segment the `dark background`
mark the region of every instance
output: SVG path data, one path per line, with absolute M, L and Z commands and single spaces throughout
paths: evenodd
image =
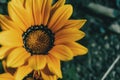
M 110 67 L 117 57 L 120 56 L 120 0 L 67 0 L 66 4 L 67 3 L 72 4 L 74 9 L 74 12 L 71 18 L 74 19 L 87 19 L 87 22 L 82 29 L 86 34 L 86 35 L 83 39 L 79 41 L 77 41 L 87 47 L 89 50 L 88 54 L 87 55 L 74 57 L 74 59 L 68 62 L 62 62 L 62 66 L 61 66 L 63 74 L 63 79 L 61 80 L 101 80 L 101 79 L 106 72 Z M 109 73 L 105 79 L 106 80 L 120 80 L 120 59 L 115 65 L 111 71 Z M 102 15 L 99 11 L 100 8 L 95 6 L 99 10 L 94 10 L 89 7 L 89 6 L 91 3 L 98 4 L 107 8 L 109 8 L 113 10 L 113 14 L 112 14 L 114 17 L 109 16 L 103 13 Z M 3 14 L 7 14 L 7 1 L 9 0 L 0 0 L 0 13 Z M 117 24 L 117 27 L 111 25 Z M 2 70 L 0 67 L 0 72 L 2 72 Z M 101 11 L 103 10 L 104 12 L 103 8 Z M 53 0 L 55 1 L 57 0 Z M 109 14 L 108 12 L 107 14 Z

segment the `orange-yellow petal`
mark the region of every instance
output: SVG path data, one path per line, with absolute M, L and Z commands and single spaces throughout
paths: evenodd
M 43 1 L 42 6 L 42 11 L 41 9 L 42 15 L 42 23 L 45 27 L 47 25 L 50 14 L 51 7 L 52 1 L 53 0 L 41 0 Z
M 73 9 L 71 5 L 65 5 L 63 6 L 56 10 L 56 11 L 52 16 L 48 25 L 49 28 L 54 32 L 55 32 L 62 28 L 66 22 L 67 20 L 71 15 L 73 11 Z
M 52 16 L 54 12 L 60 7 L 64 5 L 66 0 L 59 0 L 52 6 L 51 10 L 51 14 Z
M 20 48 L 17 48 L 12 51 L 11 52 L 8 56 L 7 59 L 7 66 L 10 67 L 14 67 L 12 68 L 17 67 L 18 67 L 24 64 L 26 61 L 30 56 L 30 54 L 26 52 L 26 50 L 22 47 L 18 47 Z
M 28 62 L 31 68 L 35 70 L 40 70 L 44 68 L 46 64 L 46 57 L 43 55 L 34 55 L 30 57 Z
M 85 33 L 81 31 L 76 28 L 67 28 L 69 29 L 65 29 L 61 30 L 55 34 L 55 44 L 57 44 L 63 41 L 63 42 L 66 41 L 76 41 L 82 39 L 85 35 Z
M 31 71 L 32 73 L 32 71 L 31 67 L 27 65 L 28 66 L 22 66 L 18 68 L 14 76 L 15 76 L 15 80 L 23 80 L 23 78 L 29 74 Z
M 87 20 L 83 19 L 79 20 L 68 20 L 65 24 L 63 28 L 75 28 L 79 29 L 85 24 Z
M 0 59 L 2 59 L 6 57 L 14 48 L 15 47 L 4 46 L 2 47 L 0 47 Z
M 42 4 L 43 0 L 32 0 L 33 2 L 33 8 L 31 8 L 33 11 L 34 23 L 36 25 L 40 25 L 42 20 L 41 16 L 42 18 L 41 13 Z
M 41 73 L 43 80 L 57 80 L 57 76 L 55 75 L 48 75 L 43 72 L 41 72 Z
M 8 46 L 15 46 L 15 47 L 19 46 L 23 46 L 22 38 L 22 34 L 16 31 L 12 30 L 7 30 L 9 31 L 4 31 L 0 32 L 0 44 Z
M 0 80 L 14 80 L 14 77 L 9 73 L 2 73 L 4 74 L 0 74 Z
M 26 14 L 28 15 L 30 20 L 31 20 L 31 25 L 34 25 L 35 24 L 33 14 L 33 0 L 25 0 L 25 7 L 26 11 L 30 14 Z M 42 0 L 39 0 L 40 1 Z M 38 18 L 39 18 L 39 17 L 38 16 Z M 40 17 L 40 19 L 41 19 L 41 18 Z M 37 1 L 38 1 L 38 0 L 37 0 Z
M 49 51 L 49 53 L 59 59 L 64 61 L 71 60 L 73 58 L 73 54 L 71 50 L 67 47 L 63 45 L 58 45 L 54 47 L 53 48 L 53 49 Z
M 1 15 L 0 13 L 0 25 L 3 31 L 4 30 L 12 30 L 10 29 L 15 30 L 16 30 L 21 32 L 23 30 L 20 30 L 19 25 L 17 25 L 11 20 L 9 16 L 5 15 Z
M 49 54 L 47 57 L 47 64 L 50 71 L 51 72 L 52 72 L 59 77 L 62 78 L 61 68 L 60 64 L 60 60 L 53 56 Z
M 24 6 L 25 0 L 11 0 L 13 3 L 22 7 Z
M 26 31 L 27 28 L 31 26 L 31 20 L 29 19 L 29 15 L 27 14 L 30 14 L 26 11 L 28 10 L 26 10 L 22 7 L 19 6 L 12 2 L 9 2 L 8 5 L 8 11 L 9 15 L 13 21 L 19 25 L 20 25 L 20 28 L 24 31 Z
M 58 43 L 64 45 L 70 48 L 74 54 L 74 56 L 83 55 L 87 53 L 88 51 L 88 49 L 80 44 L 79 44 L 75 42 L 71 42 L 67 41 L 69 42 L 64 42 Z
M 2 64 L 4 71 L 4 72 L 9 73 L 13 75 L 15 73 L 16 69 L 16 68 L 7 67 L 6 63 L 6 59 L 4 59 L 2 60 Z

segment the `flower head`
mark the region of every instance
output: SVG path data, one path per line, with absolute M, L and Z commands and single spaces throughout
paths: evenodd
M 50 72 L 48 68 L 47 69 L 47 65 L 43 70 L 39 71 L 34 71 L 27 65 L 21 66 L 17 68 L 10 68 L 6 66 L 6 63 L 3 59 L 2 64 L 3 62 L 3 66 L 5 73 L 1 74 L 0 75 L 0 80 L 57 80 L 58 77 Z
M 59 77 L 62 78 L 62 76 L 60 66 L 60 60 L 65 61 L 70 60 L 74 57 L 72 56 L 82 55 L 86 53 L 87 53 L 87 48 L 86 48 L 79 44 L 74 41 L 76 41 L 83 38 L 85 34 L 85 33 L 80 30 L 79 30 L 83 25 L 86 21 L 87 20 L 77 20 L 69 19 L 72 14 L 73 10 L 72 6 L 69 4 L 65 4 L 65 0 L 59 0 L 54 4 L 52 6 L 52 0 L 11 0 L 8 4 L 8 12 L 9 16 L 5 15 L 0 15 L 0 24 L 3 31 L 1 32 L 0 33 L 0 43 L 2 46 L 0 49 L 0 59 L 6 58 L 6 61 L 7 67 L 11 67 L 14 68 L 19 67 L 25 64 L 29 64 L 27 65 L 34 70 L 34 72 L 38 71 L 37 73 L 42 70 L 47 66 L 48 70 Z

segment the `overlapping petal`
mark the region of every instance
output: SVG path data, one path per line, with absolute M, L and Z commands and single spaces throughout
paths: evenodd
M 2 73 L 4 74 L 0 74 L 0 80 L 14 80 L 14 77 L 9 73 Z
M 40 25 L 42 22 L 42 14 L 41 13 L 43 0 L 32 0 L 33 5 L 32 3 L 33 7 L 34 8 L 30 8 L 33 10 L 32 13 L 33 11 L 32 15 L 33 13 L 34 23 L 36 25 Z M 29 1 L 30 0 L 28 0 L 28 1 Z
M 64 41 L 66 42 L 60 42 L 59 44 L 65 45 L 66 46 L 70 48 L 74 54 L 74 56 L 83 55 L 87 53 L 88 51 L 88 49 L 80 44 L 76 42 Z
M 60 42 L 69 41 L 75 41 L 79 40 L 85 36 L 85 33 L 81 31 L 76 28 L 67 28 L 69 29 L 65 29 L 61 30 L 55 34 L 55 43 L 54 44 L 56 45 L 60 43 Z
M 65 4 L 65 0 L 59 0 L 52 6 L 51 11 L 51 17 L 53 15 L 56 10 Z
M 22 66 L 18 68 L 17 69 L 14 73 L 15 74 L 12 74 L 8 72 L 1 74 L 0 75 L 0 80 L 22 80 L 33 70 L 27 65 L 23 66 Z
M 26 0 L 24 6 L 25 4 L 25 7 L 26 11 L 30 14 L 26 14 L 29 15 L 29 19 L 31 20 L 31 25 L 34 25 L 35 23 L 33 13 L 33 0 Z M 42 19 L 40 17 L 37 18 Z M 40 1 L 42 0 L 38 0 Z M 38 16 L 39 16 L 39 15 L 38 14 Z M 30 27 L 30 26 L 29 25 L 29 27 Z
M 42 15 L 42 23 L 45 27 L 47 25 L 50 14 L 51 7 L 52 3 L 52 0 L 41 0 L 43 1 L 42 6 L 42 11 L 41 9 Z
M 0 47 L 0 59 L 2 59 L 6 57 L 14 48 L 14 47 L 9 46 L 11 47 L 7 46 L 2 46 L 4 47 Z
M 58 45 L 54 47 L 53 48 L 53 49 L 49 51 L 49 53 L 59 59 L 64 61 L 71 60 L 73 58 L 73 54 L 71 50 L 67 47 L 63 45 Z
M 40 70 L 44 68 L 46 64 L 46 57 L 43 55 L 34 55 L 30 57 L 28 61 L 28 62 L 32 69 L 36 70 Z
M 57 80 L 57 76 L 55 75 L 48 75 L 43 72 L 41 72 L 42 78 L 45 80 Z
M 63 28 L 75 28 L 79 29 L 85 24 L 86 20 L 84 19 L 80 19 L 82 20 L 67 20 L 67 21 L 64 26 Z
M 55 32 L 61 29 L 66 22 L 68 18 L 69 19 L 73 11 L 72 6 L 70 5 L 65 5 L 57 9 L 53 15 L 52 16 L 49 23 L 48 22 L 48 27 L 54 32 Z
M 17 48 L 12 51 L 11 52 L 8 56 L 7 59 L 7 66 L 10 67 L 18 67 L 24 64 L 26 61 L 30 56 L 30 54 L 26 52 L 26 50 L 22 47 L 18 47 L 20 48 Z
M 0 23 L 2 30 L 16 30 L 20 32 L 22 31 L 19 27 L 21 26 L 17 25 L 15 24 L 17 23 L 15 23 L 11 20 L 9 16 L 5 15 L 1 15 L 0 13 Z M 18 26 L 18 27 L 17 28 L 17 26 Z
M 20 25 L 20 28 L 24 31 L 26 31 L 27 28 L 31 26 L 31 20 L 29 18 L 29 13 L 27 12 L 28 11 L 23 8 L 25 7 L 21 7 L 12 2 L 9 2 L 8 5 L 8 12 L 10 17 L 13 21 L 19 25 Z M 24 17 L 23 18 L 23 16 L 24 16 Z
M 26 76 L 30 73 L 32 72 L 32 68 L 30 66 L 26 65 L 24 66 L 22 66 L 18 68 L 14 76 L 15 76 L 15 80 L 24 80 L 22 79 L 26 77 L 24 76 Z
M 25 2 L 25 0 L 11 0 L 13 3 L 22 7 L 24 6 Z
M 50 71 L 57 75 L 58 77 L 62 78 L 61 68 L 60 64 L 60 60 L 55 57 L 51 55 L 48 55 L 46 59 L 47 59 L 48 69 L 49 67 Z
M 16 47 L 19 46 L 23 46 L 22 35 L 21 33 L 14 30 L 6 30 L 8 31 L 4 31 L 0 32 L 0 44 L 4 45 L 5 46 L 12 46 Z
M 16 69 L 17 68 L 12 68 L 7 66 L 5 58 L 2 62 L 2 65 L 5 73 L 10 73 L 12 75 L 15 73 Z

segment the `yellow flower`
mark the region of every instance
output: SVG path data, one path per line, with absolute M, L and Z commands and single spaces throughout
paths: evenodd
M 9 68 L 6 66 L 6 62 L 4 61 L 2 61 L 4 70 L 5 70 L 5 73 L 1 74 L 0 75 L 0 80 L 35 80 L 33 79 L 38 80 L 57 80 L 58 77 L 57 76 L 52 74 L 48 69 L 46 66 L 43 70 L 39 71 L 39 74 L 38 71 L 33 72 L 33 70 L 27 65 L 21 66 L 17 68 Z
M 11 0 L 8 4 L 8 12 L 9 16 L 5 15 L 0 15 L 0 24 L 3 31 L 1 32 L 0 33 L 0 43 L 2 46 L 0 49 L 0 59 L 6 58 L 7 63 L 7 67 L 11 67 L 14 68 L 22 66 L 20 65 L 28 64 L 34 71 L 38 71 L 44 69 L 46 65 L 50 71 L 58 77 L 62 78 L 62 76 L 60 66 L 60 60 L 65 61 L 70 60 L 75 56 L 79 55 L 83 55 L 87 52 L 87 48 L 75 42 L 76 41 L 83 38 L 85 34 L 85 33 L 79 30 L 84 24 L 87 20 L 77 20 L 69 19 L 72 14 L 73 10 L 72 6 L 69 4 L 65 4 L 65 0 L 58 0 L 53 6 L 52 4 L 52 0 Z

